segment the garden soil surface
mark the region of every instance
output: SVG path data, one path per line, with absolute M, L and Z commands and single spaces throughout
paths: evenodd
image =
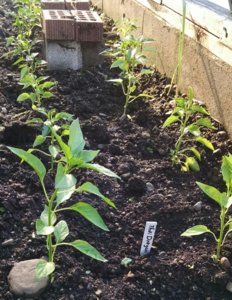
M 128 111 L 130 118 L 122 119 L 123 96 L 119 87 L 114 86 L 105 80 L 117 77 L 117 72 L 110 70 L 110 62 L 104 61 L 101 65 L 78 71 L 53 72 L 45 71 L 41 72 L 58 81 L 58 85 L 54 90 L 55 98 L 46 103 L 46 106 L 69 112 L 79 117 L 86 141 L 86 149 L 101 149 L 96 162 L 115 171 L 122 179 L 116 180 L 88 171 L 75 172 L 80 184 L 88 180 L 97 185 L 101 191 L 115 202 L 117 209 L 110 208 L 96 197 L 78 194 L 73 196 L 69 203 L 85 200 L 95 206 L 103 217 L 110 231 L 104 232 L 90 224 L 80 216 L 73 213 L 66 213 L 62 216 L 69 225 L 71 233 L 68 240 L 84 239 L 96 247 L 107 259 L 107 263 L 96 262 L 71 248 L 61 248 L 57 251 L 55 280 L 38 299 L 45 300 L 101 299 L 106 300 L 169 300 L 203 299 L 212 300 L 232 299 L 232 294 L 226 290 L 226 284 L 232 280 L 231 269 L 225 271 L 218 265 L 213 262 L 211 256 L 215 250 L 215 243 L 209 235 L 188 239 L 180 236 L 183 231 L 194 225 L 203 224 L 208 226 L 218 233 L 219 219 L 219 208 L 199 190 L 195 182 L 200 181 L 224 189 L 220 174 L 221 156 L 232 151 L 232 144 L 220 123 L 214 122 L 217 130 L 205 133 L 212 141 L 218 151 L 214 154 L 202 148 L 201 171 L 196 173 L 182 173 L 179 169 L 172 166 L 169 155 L 177 137 L 177 128 L 162 130 L 162 124 L 167 116 L 174 94 L 167 95 L 170 80 L 155 71 L 153 76 L 143 78 L 139 88 L 152 95 L 154 99 L 138 101 L 132 105 Z M 18 84 L 19 72 L 8 60 L 2 60 L 0 64 L 0 124 L 5 128 L 0 137 L 0 207 L 4 209 L 0 216 L 0 299 L 23 299 L 12 294 L 8 287 L 7 276 L 15 262 L 36 258 L 46 257 L 45 239 L 35 235 L 35 220 L 39 217 L 45 202 L 37 176 L 26 164 L 21 164 L 18 158 L 8 151 L 6 145 L 26 149 L 30 148 L 36 135 L 39 131 L 34 127 L 25 124 L 25 115 L 14 117 L 29 108 L 29 104 L 16 103 L 17 96 L 21 93 L 21 88 Z M 0 17 L 3 23 L 0 29 L 0 55 L 6 52 L 5 45 L 5 38 L 13 33 L 9 13 L 12 8 L 11 3 L 3 1 L 0 7 Z M 139 255 L 146 220 L 158 222 L 155 238 L 150 254 L 144 258 Z M 223 248 L 223 255 L 232 261 L 231 238 Z M 112 37 L 111 21 L 105 17 L 105 38 Z M 47 190 L 52 191 L 52 177 L 49 173 L 46 178 Z M 133 261 L 124 267 L 121 262 L 126 257 Z M 193 206 L 202 200 L 202 207 L 198 212 Z

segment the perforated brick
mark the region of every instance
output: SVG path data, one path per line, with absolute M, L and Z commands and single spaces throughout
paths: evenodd
M 90 10 L 88 11 L 79 11 L 71 10 L 71 14 L 76 17 L 75 18 L 76 23 L 75 24 L 75 37 L 76 41 L 83 42 L 98 42 L 102 41 L 103 37 L 103 23 L 101 19 L 96 12 Z
M 90 6 L 89 0 L 73 0 L 75 1 L 69 0 L 65 0 L 66 9 L 73 10 L 77 9 L 78 10 L 89 10 Z
M 64 10 L 66 8 L 65 5 L 65 0 L 43 0 L 41 1 L 42 9 L 53 9 Z
M 75 40 L 75 22 L 74 18 L 70 12 L 71 11 L 63 10 L 43 10 L 43 26 L 45 37 L 48 40 L 54 40 L 71 41 Z

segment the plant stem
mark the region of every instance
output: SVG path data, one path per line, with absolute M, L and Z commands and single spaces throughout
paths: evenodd
M 54 165 L 54 158 L 52 154 L 51 156 L 51 171 L 53 171 Z M 51 137 L 51 145 L 54 146 L 54 136 L 52 132 Z
M 220 258 L 221 252 L 221 248 L 223 240 L 224 231 L 225 223 L 225 216 L 226 210 L 223 206 L 221 211 L 220 218 L 221 222 L 220 227 L 220 233 L 219 237 L 217 241 L 217 246 L 216 259 L 219 260 Z
M 56 196 L 56 190 L 52 195 L 48 202 L 48 226 L 52 226 L 52 222 L 53 202 L 55 200 Z M 49 258 L 49 262 L 53 262 L 53 250 L 54 252 L 52 241 L 52 234 L 49 234 L 48 237 L 48 252 L 49 250 L 48 256 Z
M 127 109 L 129 102 L 130 97 L 131 83 L 131 76 L 129 75 L 127 87 L 127 92 L 125 93 L 126 97 L 125 104 L 124 103 L 124 108 L 123 115 L 126 115 Z
M 189 110 L 188 103 L 186 103 L 183 116 L 181 120 L 180 133 L 180 135 L 177 141 L 175 146 L 175 150 L 172 156 L 172 160 L 174 164 L 177 164 L 178 162 L 179 151 L 180 151 L 183 141 L 183 138 L 185 134 L 185 129 L 188 123 L 189 118 L 191 113 L 189 113 Z M 184 121 L 183 119 L 184 117 Z
M 53 201 L 55 200 L 56 196 L 56 191 L 54 191 L 51 197 L 52 198 L 49 198 L 43 181 L 41 181 L 41 183 L 45 197 L 47 201 L 48 205 L 48 226 L 52 226 L 52 213 Z M 47 242 L 48 256 L 48 260 L 49 262 L 53 262 L 53 249 L 52 238 L 52 234 L 49 234 L 47 237 Z
M 185 133 L 184 134 L 184 130 L 186 126 L 187 122 L 187 117 L 184 122 L 182 122 L 180 135 L 176 143 L 175 150 L 172 156 L 172 160 L 174 164 L 178 163 L 178 160 L 177 159 L 179 155 L 179 151 L 180 151 L 183 140 L 183 137 Z
M 177 75 L 177 81 L 176 92 L 176 96 L 177 98 L 179 94 L 180 84 L 181 86 L 182 72 L 183 58 L 184 42 L 185 30 L 186 12 L 186 4 L 185 0 L 183 0 L 183 7 L 182 24 L 182 29 L 179 38 L 178 55 Z

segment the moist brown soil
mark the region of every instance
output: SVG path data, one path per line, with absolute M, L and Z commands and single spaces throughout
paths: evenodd
M 59 82 L 54 92 L 56 97 L 46 105 L 72 113 L 79 118 L 87 143 L 87 148 L 102 150 L 95 161 L 107 167 L 121 176 L 121 181 L 108 178 L 89 171 L 78 173 L 79 182 L 90 181 L 98 185 L 101 191 L 115 202 L 117 209 L 109 208 L 97 198 L 83 195 L 74 196 L 71 203 L 84 199 L 93 204 L 100 212 L 111 232 L 102 232 L 79 216 L 68 212 L 63 216 L 69 225 L 71 234 L 68 239 L 85 239 L 93 245 L 108 259 L 107 263 L 97 262 L 70 248 L 62 248 L 57 253 L 55 282 L 38 298 L 42 300 L 94 299 L 115 300 L 179 299 L 210 300 L 232 299 L 231 294 L 224 289 L 228 281 L 232 280 L 231 270 L 225 271 L 211 260 L 211 256 L 215 250 L 215 244 L 212 238 L 207 235 L 190 239 L 180 237 L 181 233 L 189 227 L 198 224 L 205 224 L 217 232 L 219 221 L 219 208 L 203 194 L 195 184 L 196 180 L 223 188 L 223 184 L 220 178 L 220 165 L 222 155 L 232 151 L 232 145 L 222 126 L 214 121 L 217 130 L 212 133 L 206 131 L 206 136 L 210 138 L 219 150 L 214 154 L 202 149 L 203 156 L 200 172 L 186 174 L 171 165 L 169 153 L 176 140 L 176 129 L 163 130 L 161 126 L 169 109 L 173 94 L 167 96 L 167 86 L 170 80 L 155 71 L 154 75 L 141 81 L 141 89 L 145 89 L 155 97 L 152 101 L 137 101 L 128 109 L 131 119 L 121 120 L 123 97 L 120 90 L 105 80 L 116 77 L 118 73 L 110 71 L 110 65 L 107 61 L 98 66 L 80 71 L 53 72 L 43 71 Z M 7 283 L 7 276 L 14 263 L 19 261 L 46 256 L 45 238 L 35 236 L 35 221 L 41 213 L 45 201 L 37 177 L 27 165 L 19 163 L 18 159 L 7 150 L 6 145 L 29 149 L 38 131 L 14 117 L 30 106 L 15 102 L 21 88 L 17 84 L 19 77 L 18 70 L 11 65 L 9 61 L 2 60 L 0 66 L 0 124 L 6 128 L 0 137 L 0 206 L 6 210 L 0 217 L 0 243 L 10 240 L 9 245 L 0 245 L 0 299 L 23 299 L 12 294 Z M 146 221 L 158 221 L 158 226 L 150 256 L 143 257 L 139 255 L 144 228 Z M 4 21 L 0 34 L 0 55 L 6 51 L 4 38 L 13 33 L 8 14 L 11 8 L 9 1 L 3 2 L 0 14 Z M 223 249 L 223 254 L 232 260 L 231 243 L 230 238 Z M 120 264 L 124 257 L 132 258 L 132 262 L 126 268 Z M 193 206 L 199 201 L 203 202 L 201 211 L 196 212 Z M 107 19 L 105 36 L 109 35 L 111 21 Z M 51 177 L 47 176 L 46 183 L 48 187 L 52 187 Z

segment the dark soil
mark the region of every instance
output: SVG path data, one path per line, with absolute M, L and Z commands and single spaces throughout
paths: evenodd
M 66 213 L 64 217 L 70 227 L 70 240 L 85 239 L 93 245 L 108 259 L 107 263 L 97 262 L 70 248 L 63 248 L 58 251 L 56 258 L 56 274 L 54 282 L 39 299 L 44 300 L 92 299 L 115 300 L 179 299 L 210 300 L 232 299 L 231 294 L 224 289 L 228 281 L 232 279 L 231 272 L 223 270 L 210 259 L 215 250 L 215 244 L 212 238 L 207 235 L 190 239 L 180 237 L 181 233 L 189 227 L 198 224 L 204 224 L 217 231 L 219 223 L 219 208 L 203 194 L 195 184 L 196 180 L 223 188 L 220 173 L 221 156 L 232 151 L 232 144 L 221 125 L 215 122 L 218 131 L 206 134 L 220 150 L 215 155 L 202 149 L 203 157 L 200 172 L 186 174 L 171 165 L 169 153 L 174 144 L 176 136 L 175 130 L 162 130 L 161 127 L 174 94 L 167 96 L 167 86 L 170 80 L 156 72 L 149 78 L 144 78 L 140 88 L 146 88 L 155 98 L 151 101 L 139 101 L 130 107 L 129 112 L 131 119 L 121 121 L 123 97 L 119 88 L 113 86 L 104 80 L 117 76 L 110 70 L 108 61 L 101 65 L 87 70 L 60 72 L 44 72 L 60 83 L 55 90 L 56 98 L 48 105 L 74 114 L 79 117 L 89 149 L 98 149 L 102 150 L 96 161 L 120 175 L 122 180 L 116 181 L 92 172 L 82 172 L 79 178 L 80 183 L 88 180 L 98 185 L 101 191 L 115 202 L 117 209 L 112 209 L 95 197 L 88 197 L 88 201 L 97 207 L 109 227 L 110 232 L 102 232 L 79 216 L 72 213 Z M 0 243 L 12 239 L 7 246 L 0 246 L 0 299 L 23 299 L 13 296 L 8 287 L 7 276 L 14 263 L 19 261 L 46 256 L 45 238 L 35 236 L 35 221 L 43 209 L 44 199 L 38 179 L 27 165 L 19 163 L 18 159 L 6 149 L 7 144 L 27 149 L 31 146 L 37 131 L 13 117 L 27 108 L 26 104 L 20 104 L 15 101 L 21 89 L 17 84 L 19 77 L 18 71 L 7 60 L 2 60 L 0 66 L 0 124 L 6 128 L 1 135 L 0 162 L 0 206 L 6 210 L 0 217 Z M 149 256 L 143 258 L 139 254 L 144 228 L 146 221 L 157 221 L 158 225 L 153 247 Z M 0 31 L 0 55 L 5 52 L 3 39 L 11 33 L 9 13 L 10 9 L 10 2 L 3 1 L 0 16 L 3 20 L 3 25 Z M 232 261 L 231 239 L 223 249 L 223 254 Z M 120 264 L 124 257 L 132 258 L 132 263 L 126 268 Z M 195 211 L 193 207 L 200 199 L 203 203 L 201 211 Z M 73 196 L 73 203 L 88 196 Z M 106 31 L 110 29 L 111 21 L 106 20 Z M 47 186 L 51 185 L 50 178 L 46 179 Z

